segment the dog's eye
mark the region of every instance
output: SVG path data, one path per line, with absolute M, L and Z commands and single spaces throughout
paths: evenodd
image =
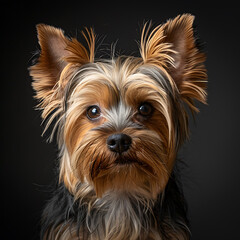
M 143 115 L 141 116 L 146 116 L 146 117 L 151 115 L 153 109 L 151 105 L 152 104 L 150 104 L 146 102 L 147 103 L 143 103 L 139 106 L 138 110 L 139 114 Z
M 101 111 L 99 107 L 95 105 L 94 106 L 90 106 L 87 110 L 86 114 L 89 119 L 91 120 L 95 120 L 99 118 L 101 114 Z

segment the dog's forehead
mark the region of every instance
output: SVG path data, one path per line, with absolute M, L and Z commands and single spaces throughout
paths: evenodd
M 138 62 L 137 58 L 127 58 L 123 60 L 120 57 L 115 60 L 106 60 L 88 64 L 76 71 L 69 83 L 66 90 L 65 99 L 69 100 L 72 96 L 79 101 L 84 101 L 85 105 L 98 104 L 102 105 L 108 109 L 115 109 L 115 112 L 129 112 L 126 108 L 126 105 L 135 106 L 144 101 L 150 101 L 154 98 L 161 99 L 173 94 L 171 83 L 162 70 L 156 67 L 143 65 Z M 124 111 L 122 111 L 124 107 Z

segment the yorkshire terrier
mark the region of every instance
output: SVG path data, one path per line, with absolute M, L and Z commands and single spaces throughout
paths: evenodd
M 42 117 L 46 124 L 46 129 L 51 125 L 53 129 L 50 138 L 52 139 L 56 130 L 59 149 L 59 181 L 55 190 L 43 213 L 41 239 L 67 240 L 73 239 L 88 240 L 185 240 L 191 238 L 186 210 L 186 206 L 181 187 L 176 177 L 175 169 L 177 152 L 188 135 L 188 107 L 192 113 L 199 111 L 195 104 L 195 100 L 206 103 L 206 91 L 207 77 L 205 65 L 205 54 L 199 49 L 193 26 L 194 16 L 186 13 L 153 28 L 149 22 L 143 26 L 139 47 L 140 56 L 113 56 L 109 59 L 96 59 L 95 48 L 96 35 L 92 29 L 85 29 L 82 34 L 85 44 L 81 43 L 75 38 L 66 37 L 61 29 L 42 24 L 37 25 L 38 38 L 41 50 L 37 62 L 29 68 L 33 81 L 33 87 L 36 92 L 36 97 L 40 102 L 38 106 L 42 111 Z

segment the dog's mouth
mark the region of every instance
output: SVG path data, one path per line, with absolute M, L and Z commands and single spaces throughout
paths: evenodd
M 123 156 L 122 157 L 121 155 L 117 157 L 114 163 L 117 165 L 123 165 L 121 166 L 127 165 L 131 165 L 136 164 L 140 166 L 146 166 L 148 165 L 142 162 L 136 158 L 135 157 Z
M 120 165 L 128 165 L 136 163 L 138 163 L 138 161 L 136 159 L 122 156 L 120 156 L 116 158 L 115 163 L 115 164 Z

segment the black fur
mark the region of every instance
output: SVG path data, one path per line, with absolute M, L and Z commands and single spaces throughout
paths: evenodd
M 189 226 L 189 221 L 187 215 L 187 206 L 186 201 L 184 197 L 182 188 L 181 184 L 174 173 L 169 180 L 165 190 L 164 196 L 159 195 L 159 197 L 154 207 L 153 211 L 156 219 L 157 219 L 158 227 L 164 238 L 168 239 L 168 231 L 170 230 L 176 232 L 180 230 L 188 236 L 190 235 Z
M 70 225 L 76 223 L 80 226 L 83 221 L 85 220 L 86 212 L 86 208 L 84 207 L 79 206 L 78 202 L 73 200 L 75 199 L 73 197 L 66 188 L 63 183 L 56 185 L 56 190 L 53 191 L 52 197 L 48 202 L 43 212 L 42 219 L 41 239 L 43 239 L 45 234 L 48 234 L 50 229 L 54 229 L 55 228 L 61 224 L 66 223 L 70 223 Z

